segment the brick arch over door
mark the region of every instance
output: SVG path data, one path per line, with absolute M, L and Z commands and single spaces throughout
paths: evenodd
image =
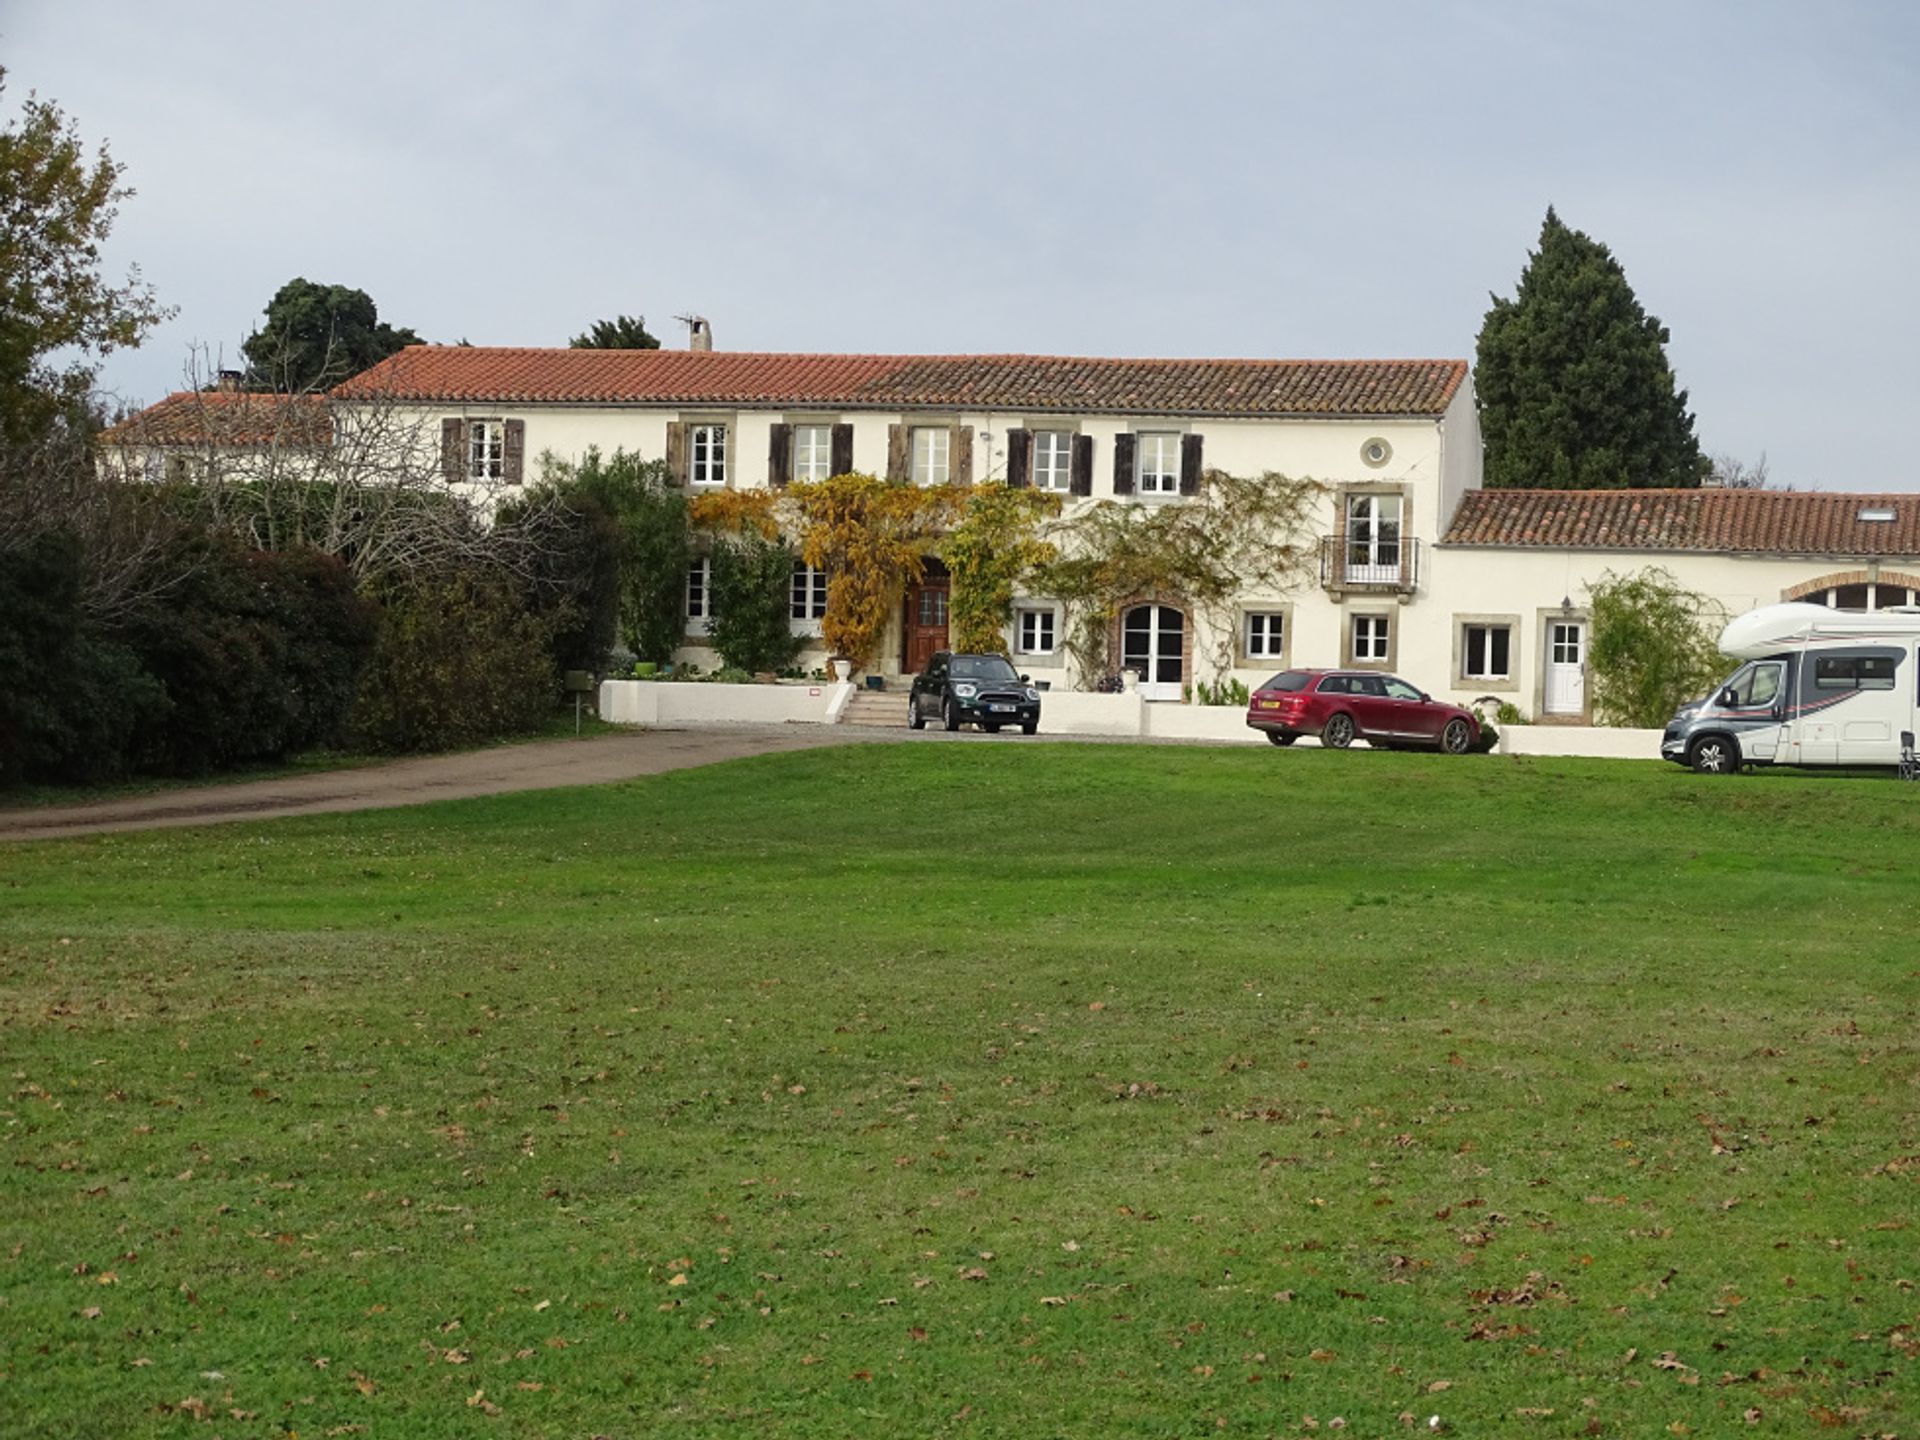
M 1783 602 L 1818 596 L 1816 603 L 1827 603 L 1824 595 L 1850 587 L 1862 587 L 1875 583 L 1884 588 L 1881 595 L 1876 595 L 1876 608 L 1884 608 L 1889 604 L 1920 603 L 1920 574 L 1888 570 L 1881 570 L 1877 576 L 1864 569 L 1834 573 L 1790 587 L 1781 593 Z M 1905 590 L 1907 594 L 1891 597 L 1884 597 L 1884 589 Z

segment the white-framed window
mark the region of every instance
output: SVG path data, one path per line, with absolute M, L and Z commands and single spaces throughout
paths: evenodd
M 1505 680 L 1511 678 L 1511 626 L 1496 624 L 1468 624 L 1463 627 L 1462 644 L 1463 678 L 1475 680 Z
M 1280 612 L 1248 612 L 1245 617 L 1245 653 L 1249 659 L 1280 659 L 1284 654 L 1284 615 Z
M 1356 583 L 1397 584 L 1401 576 L 1401 496 L 1396 494 L 1362 493 L 1347 496 L 1346 580 Z
M 1040 430 L 1032 432 L 1031 455 L 1031 483 L 1033 488 L 1065 494 L 1071 491 L 1071 457 L 1073 434 L 1067 431 Z
M 723 486 L 726 482 L 727 427 L 724 423 L 704 422 L 689 426 L 688 447 L 688 477 L 691 484 L 697 486 Z
M 922 486 L 935 486 L 947 483 L 950 472 L 950 431 L 945 427 L 915 427 L 912 431 L 912 479 L 914 484 Z
M 497 419 L 480 419 L 467 422 L 468 452 L 467 475 L 469 481 L 479 483 L 498 482 L 505 478 L 505 423 Z
M 1016 651 L 1021 654 L 1050 655 L 1056 651 L 1056 611 L 1050 607 L 1018 607 L 1015 611 Z
M 790 616 L 797 630 L 803 626 L 813 630 L 825 614 L 827 603 L 827 575 L 824 570 L 803 564 L 797 564 L 793 567 L 790 596 Z
M 1138 494 L 1176 495 L 1179 491 L 1181 460 L 1181 436 L 1174 432 L 1146 432 L 1138 435 L 1136 445 L 1136 482 Z
M 689 631 L 705 633 L 711 619 L 711 558 L 702 556 L 691 561 L 688 568 L 686 586 L 686 613 Z
M 1351 619 L 1352 658 L 1355 663 L 1368 662 L 1386 662 L 1390 657 L 1389 617 L 1382 615 L 1353 615 Z
M 796 481 L 819 481 L 830 478 L 832 426 L 823 424 L 799 424 L 792 428 L 792 478 Z

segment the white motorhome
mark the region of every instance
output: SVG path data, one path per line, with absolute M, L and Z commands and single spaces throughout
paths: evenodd
M 1681 708 L 1665 728 L 1661 756 L 1704 773 L 1732 773 L 1749 764 L 1894 766 L 1901 762 L 1903 746 L 1911 747 L 1920 693 L 1920 608 L 1904 607 L 1868 613 L 1843 612 L 1803 602 L 1764 606 L 1733 619 L 1721 634 L 1718 648 L 1745 663 L 1707 697 Z

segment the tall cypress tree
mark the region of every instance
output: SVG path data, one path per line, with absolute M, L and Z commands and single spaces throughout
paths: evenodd
M 1549 207 L 1536 252 L 1530 257 L 1512 301 L 1494 296 L 1477 342 L 1476 389 L 1486 453 L 1484 484 L 1490 488 L 1611 489 L 1697 486 L 1708 468 L 1693 431 L 1694 421 L 1665 356 L 1668 329 L 1642 308 L 1608 247 L 1563 224 Z

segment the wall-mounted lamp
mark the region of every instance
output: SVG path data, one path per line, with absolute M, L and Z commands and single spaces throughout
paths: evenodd
M 1560 608 L 1563 616 L 1571 616 L 1573 608 L 1570 596 L 1563 596 Z

